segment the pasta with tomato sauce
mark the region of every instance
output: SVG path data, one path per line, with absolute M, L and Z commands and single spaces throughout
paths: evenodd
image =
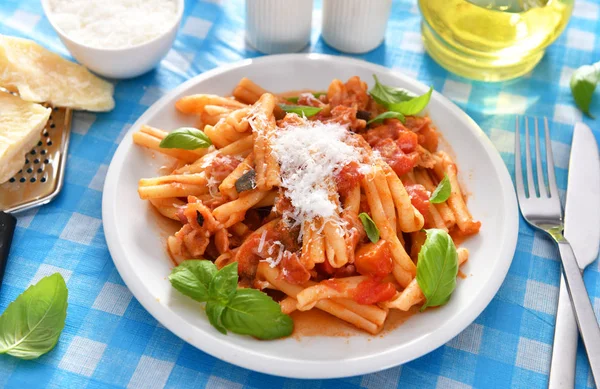
M 428 237 L 426 230 L 435 229 L 461 239 L 478 233 L 481 224 L 473 220 L 458 182 L 458 169 L 449 155 L 438 149 L 438 132 L 428 116 L 394 114 L 381 120 L 376 118 L 389 110 L 368 89 L 366 83 L 355 76 L 345 82 L 333 80 L 325 93 L 302 93 L 291 98 L 269 92 L 247 79 L 242 79 L 230 97 L 202 94 L 183 97 L 175 106 L 181 113 L 198 116 L 197 126 L 209 140 L 210 147 L 164 148 L 159 146 L 168 135 L 165 131 L 144 126 L 134 135 L 135 143 L 169 155 L 177 159 L 177 165 L 169 175 L 139 180 L 139 196 L 150 201 L 162 215 L 182 223 L 181 229 L 167 240 L 168 250 L 176 265 L 190 259 L 210 259 L 219 269 L 236 261 L 240 287 L 260 289 L 277 299 L 284 313 L 320 309 L 372 334 L 380 332 L 391 309 L 407 310 L 430 299 L 417 272 Z M 457 267 L 468 259 L 468 250 L 459 247 L 452 254 Z M 448 183 L 446 198 L 433 200 L 444 180 Z

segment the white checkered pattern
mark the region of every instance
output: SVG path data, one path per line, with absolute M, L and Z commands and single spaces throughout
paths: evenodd
M 73 213 L 72 215 L 60 236 L 61 239 L 72 241 L 87 245 L 90 244 L 101 225 L 101 220 L 77 213 Z
M 200 39 L 204 39 L 209 32 L 212 26 L 212 22 L 198 18 L 194 17 L 188 17 L 187 21 L 186 21 L 181 30 L 183 34 L 192 36 Z
M 107 282 L 102 289 L 92 306 L 92 308 L 113 314 L 121 316 L 124 314 L 132 298 L 132 294 L 127 287 Z
M 140 360 L 134 373 L 127 387 L 129 389 L 158 389 L 163 388 L 175 363 L 155 359 L 144 355 Z
M 106 346 L 105 344 L 88 339 L 76 336 L 71 342 L 65 354 L 62 358 L 58 366 L 61 369 L 88 377 L 92 376 L 105 350 Z

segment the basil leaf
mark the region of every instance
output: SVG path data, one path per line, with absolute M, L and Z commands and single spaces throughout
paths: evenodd
M 175 130 L 170 133 L 160 142 L 159 147 L 162 148 L 176 148 L 188 150 L 194 150 L 200 148 L 207 148 L 211 146 L 212 142 L 205 133 L 198 129 L 190 127 L 184 127 Z
M 224 311 L 226 307 L 220 303 L 212 301 L 208 301 L 206 305 L 206 313 L 208 317 L 210 323 L 220 332 L 227 335 L 227 329 L 223 326 L 221 318 Z
M 405 89 L 387 86 L 380 83 L 376 75 L 373 76 L 375 80 L 375 84 L 373 88 L 368 92 L 374 100 L 380 104 L 387 107 L 390 103 L 391 104 L 412 99 L 417 96 L 410 92 Z
M 5 353 L 23 359 L 32 359 L 37 358 L 49 351 L 55 346 L 64 327 L 67 311 L 68 291 L 63 277 L 58 273 L 43 278 L 36 284 L 31 286 L 20 295 L 7 308 L 0 318 L 0 353 Z
M 226 334 L 228 330 L 239 334 L 251 335 L 261 339 L 271 339 L 289 335 L 293 329 L 293 323 L 290 317 L 282 313 L 280 306 L 267 295 L 255 289 L 237 289 L 238 276 L 237 269 L 237 262 L 226 266 L 218 271 L 213 263 L 207 260 L 187 260 L 174 269 L 169 277 L 172 284 L 177 290 L 190 297 L 202 302 L 206 301 L 206 313 L 210 323 L 221 333 Z
M 384 120 L 387 119 L 393 118 L 398 119 L 403 123 L 405 122 L 405 117 L 402 113 L 390 111 L 387 111 L 368 121 L 367 124 L 368 125 L 375 122 L 379 122 Z
M 436 188 L 432 194 L 429 200 L 432 203 L 442 203 L 446 201 L 450 197 L 451 191 L 451 184 L 449 179 L 447 175 L 445 174 L 443 179 L 441 180 Z
M 586 65 L 579 68 L 572 75 L 570 82 L 571 91 L 576 104 L 586 115 L 593 118 L 589 110 L 592 99 L 596 86 L 600 79 L 600 62 L 593 65 Z
M 217 272 L 211 282 L 209 288 L 210 299 L 222 303 L 220 304 L 225 304 L 230 300 L 237 290 L 238 276 L 238 265 L 236 261 L 224 267 Z
M 300 96 L 294 96 L 292 97 L 286 97 L 285 99 L 293 103 L 298 103 L 299 97 Z M 325 92 L 313 92 L 312 94 L 315 98 L 319 98 L 321 95 L 325 95 L 327 93 Z
M 375 86 L 368 92 L 374 100 L 380 104 L 385 106 L 388 110 L 400 113 L 406 116 L 411 115 L 415 115 L 422 111 L 427 105 L 430 99 L 433 90 L 432 86 L 425 94 L 418 96 L 411 92 L 405 89 L 387 86 L 380 83 L 376 75 L 373 75 L 375 82 Z
M 308 106 L 290 105 L 280 104 L 281 109 L 287 113 L 295 113 L 301 116 L 310 117 L 314 116 L 315 115 L 323 109 L 321 108 Z
M 174 268 L 169 276 L 169 280 L 174 288 L 183 294 L 200 302 L 205 302 L 209 300 L 209 287 L 213 279 L 217 273 L 217 268 L 210 260 L 186 260 L 178 266 Z
M 362 223 L 367 235 L 371 242 L 376 243 L 380 240 L 380 233 L 378 228 L 375 223 L 368 214 L 363 212 L 358 215 L 358 216 Z
M 411 115 L 415 115 L 419 113 L 428 105 L 433 89 L 431 86 L 430 89 L 424 94 L 406 101 L 390 104 L 388 107 L 389 110 L 402 113 L 407 116 Z
M 419 253 L 418 257 L 416 278 L 419 286 L 426 299 L 426 303 L 422 306 L 421 311 L 425 310 L 428 306 L 439 306 L 447 303 L 456 286 L 456 279 L 458 272 L 458 257 L 455 245 L 448 233 L 439 229 L 430 229 L 426 231 L 427 237 Z
M 244 288 L 238 290 L 229 302 L 221 317 L 222 323 L 228 330 L 239 334 L 250 335 L 260 339 L 273 339 L 287 336 L 291 334 L 293 330 L 293 321 L 289 316 L 282 313 L 280 305 L 274 301 L 268 296 L 262 292 L 255 289 Z

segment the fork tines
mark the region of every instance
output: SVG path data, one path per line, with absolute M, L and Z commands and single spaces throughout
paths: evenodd
M 524 118 L 525 136 L 525 154 L 527 178 L 527 193 L 526 193 L 522 175 L 520 135 L 520 117 L 517 115 L 515 127 L 515 173 L 517 194 L 520 200 L 524 198 L 558 198 L 558 192 L 554 170 L 554 163 L 548 122 L 547 118 L 543 117 L 545 134 L 546 161 L 549 193 L 545 185 L 543 163 L 540 148 L 540 139 L 538 127 L 538 118 Z M 534 122 L 535 153 L 537 176 L 537 190 L 533 172 L 530 148 L 529 121 Z

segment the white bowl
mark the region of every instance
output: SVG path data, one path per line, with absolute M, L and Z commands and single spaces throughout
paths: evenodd
M 153 69 L 168 52 L 172 46 L 176 36 L 183 13 L 184 5 L 184 0 L 177 0 L 177 16 L 171 27 L 161 35 L 147 42 L 131 47 L 115 49 L 97 48 L 88 46 L 75 40 L 59 28 L 55 22 L 47 0 L 41 0 L 44 12 L 50 23 L 59 36 L 61 40 L 75 59 L 92 71 L 102 76 L 119 79 L 136 77 Z
M 173 104 L 182 96 L 198 93 L 229 95 L 242 77 L 248 77 L 266 89 L 276 92 L 326 89 L 333 78 L 345 80 L 356 74 L 372 85 L 374 73 L 385 84 L 403 87 L 421 95 L 428 89 L 426 85 L 384 67 L 353 59 L 313 54 L 287 54 L 269 56 L 245 61 L 211 70 L 195 77 L 175 88 L 149 108 L 136 122 L 120 144 L 109 167 L 103 193 L 102 216 L 105 235 L 112 258 L 122 278 L 138 301 L 165 327 L 189 343 L 216 357 L 246 368 L 274 375 L 303 378 L 332 378 L 369 373 L 404 363 L 432 351 L 452 339 L 478 316 L 494 297 L 508 271 L 516 246 L 518 231 L 518 207 L 511 178 L 498 152 L 482 130 L 459 108 L 439 93 L 433 92 L 427 111 L 453 150 L 469 197 L 469 207 L 474 217 L 482 222 L 481 232 L 463 244 L 472 254 L 462 270 L 468 277 L 460 280 L 448 304 L 413 316 L 400 327 L 380 337 L 363 334 L 352 337 L 305 337 L 263 341 L 230 333 L 224 336 L 211 326 L 200 304 L 174 290 L 168 280 L 172 265 L 166 250 L 165 238 L 170 232 L 147 203 L 139 198 L 137 188 L 139 179 L 156 176 L 165 159 L 133 144 L 131 134 L 144 124 L 168 130 L 193 125 L 196 119 L 193 115 L 182 115 Z

